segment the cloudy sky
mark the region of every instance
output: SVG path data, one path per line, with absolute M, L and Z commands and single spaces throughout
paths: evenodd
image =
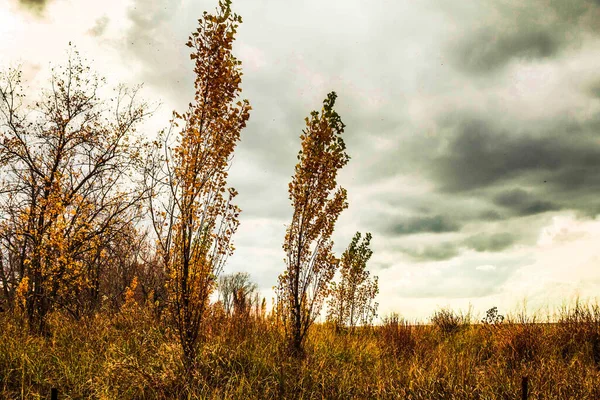
M 515 311 L 526 303 L 530 311 L 545 310 L 576 298 L 593 299 L 600 293 L 600 153 L 600 0 L 451 0 L 234 0 L 233 7 L 245 20 L 238 33 L 235 52 L 242 61 L 244 95 L 254 108 L 236 154 L 230 182 L 238 191 L 243 214 L 236 240 L 237 252 L 230 260 L 228 271 L 249 271 L 268 298 L 284 265 L 281 244 L 291 211 L 286 188 L 294 169 L 304 117 L 333 89 L 338 93 L 338 110 L 347 126 L 345 137 L 351 160 L 338 181 L 348 190 L 350 206 L 339 220 L 335 236 L 336 250 L 341 253 L 356 231 L 372 232 L 374 254 L 369 267 L 380 279 L 380 315 L 396 311 L 409 318 L 425 319 L 438 307 L 472 308 L 478 314 L 495 305 L 503 312 Z M 183 110 L 193 94 L 192 66 L 185 43 L 204 10 L 214 11 L 217 0 L 0 0 L 0 68 L 21 64 L 31 91 L 43 85 L 50 65 L 64 62 L 70 40 L 110 83 L 144 84 L 143 98 L 161 106 L 144 128 L 149 137 L 167 124 L 172 110 Z

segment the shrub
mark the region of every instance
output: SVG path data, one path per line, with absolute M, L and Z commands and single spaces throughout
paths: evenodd
M 442 334 L 446 335 L 450 335 L 456 333 L 469 323 L 470 318 L 469 314 L 465 315 L 458 314 L 448 308 L 444 308 L 435 312 L 431 318 L 432 323 Z
M 497 307 L 493 307 L 488 310 L 487 309 L 486 316 L 481 320 L 482 324 L 489 325 L 497 325 L 501 324 L 504 320 L 504 316 L 498 313 L 498 311 Z

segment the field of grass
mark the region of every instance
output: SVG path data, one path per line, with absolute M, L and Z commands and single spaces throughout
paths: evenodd
M 209 318 L 196 371 L 192 375 L 184 372 L 176 337 L 149 309 L 133 307 L 116 314 L 101 314 L 78 321 L 57 314 L 51 315 L 49 335 L 42 337 L 29 334 L 18 316 L 0 312 L 0 399 L 47 399 L 52 387 L 58 388 L 60 399 L 133 399 L 210 398 L 262 399 L 268 398 L 341 399 L 399 398 L 407 399 L 519 399 L 522 375 L 530 378 L 530 399 L 600 399 L 600 309 L 577 305 L 558 314 L 553 323 L 539 323 L 526 317 L 510 318 L 500 324 L 473 323 L 448 311 L 433 318 L 434 324 L 410 325 L 393 316 L 385 318 L 381 325 L 343 332 L 328 324 L 316 324 L 311 331 L 303 359 L 290 358 L 282 345 L 282 331 L 274 319 L 248 316 L 229 318 L 215 312 Z

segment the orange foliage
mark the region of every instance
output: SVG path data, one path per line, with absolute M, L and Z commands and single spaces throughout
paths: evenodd
M 295 173 L 289 186 L 289 195 L 294 211 L 291 223 L 287 229 L 283 247 L 287 255 L 285 259 L 288 268 L 279 277 L 277 292 L 278 309 L 284 324 L 288 338 L 294 351 L 301 352 L 304 339 L 310 326 L 319 314 L 324 300 L 328 293 L 328 286 L 335 273 L 338 262 L 332 252 L 333 243 L 331 239 L 335 224 L 341 212 L 348 207 L 346 189 L 337 188 L 336 178 L 339 169 L 346 165 L 349 160 L 342 137 L 344 125 L 334 108 L 336 94 L 332 91 L 324 101 L 322 112 L 313 111 L 310 118 L 306 118 L 306 128 L 301 136 L 302 148 L 298 155 L 299 161 L 295 168 Z
M 205 13 L 199 21 L 199 27 L 190 37 L 186 45 L 194 50 L 191 55 L 196 76 L 194 100 L 185 114 L 174 113 L 174 119 L 168 131 L 161 136 L 147 170 L 147 179 L 152 195 L 150 210 L 157 239 L 157 247 L 169 276 L 169 290 L 173 316 L 188 363 L 195 353 L 200 329 L 209 298 L 216 284 L 216 277 L 233 249 L 231 239 L 238 226 L 239 208 L 231 201 L 238 193 L 232 188 L 226 188 L 227 171 L 236 145 L 249 117 L 250 106 L 246 100 L 236 101 L 241 91 L 241 63 L 231 53 L 235 34 L 242 18 L 231 13 L 230 1 L 222 1 L 216 15 Z M 177 134 L 172 143 L 175 130 Z
M 20 282 L 26 282 L 26 303 L 30 326 L 41 332 L 44 328 L 45 315 L 52 309 L 61 309 L 78 318 L 87 307 L 84 294 L 92 287 L 102 265 L 99 255 L 115 235 L 136 218 L 139 210 L 136 202 L 141 196 L 128 176 L 139 162 L 139 142 L 132 140 L 136 125 L 146 116 L 145 105 L 136 105 L 134 99 L 137 91 L 120 88 L 114 107 L 108 107 L 96 96 L 104 81 L 96 77 L 82 61 L 76 51 L 71 51 L 67 66 L 53 70 L 50 91 L 44 92 L 38 101 L 23 101 L 20 71 L 11 70 L 0 79 L 0 166 L 3 178 L 0 205 L 3 217 L 0 223 L 0 245 L 3 250 L 2 286 L 10 300 Z
M 372 255 L 372 251 L 369 247 L 372 234 L 368 233 L 359 245 L 361 235 L 358 231 L 353 238 L 349 246 L 341 256 L 341 282 L 331 284 L 331 296 L 328 306 L 328 320 L 333 322 L 339 327 L 347 326 L 353 327 L 360 323 L 364 325 L 371 324 L 376 314 L 378 303 L 373 301 L 378 292 L 378 277 L 369 278 L 370 273 L 366 269 L 366 264 Z

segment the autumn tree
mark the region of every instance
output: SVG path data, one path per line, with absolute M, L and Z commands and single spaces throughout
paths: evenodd
M 34 100 L 23 93 L 20 70 L 9 70 L 0 81 L 0 167 L 1 171 L 0 214 L 0 280 L 5 294 L 11 303 L 17 292 L 23 296 L 30 327 L 38 331 L 44 331 L 45 317 L 50 310 L 60 309 L 78 317 L 89 306 L 81 299 L 97 296 L 94 291 L 108 252 L 108 243 L 139 216 L 140 199 L 143 195 L 131 178 L 133 170 L 139 166 L 141 142 L 135 140 L 134 131 L 147 114 L 145 104 L 136 104 L 136 91 L 121 87 L 110 102 L 101 101 L 98 94 L 105 86 L 105 81 L 97 77 L 80 57 L 77 51 L 71 50 L 67 65 L 51 70 L 50 87 Z
M 227 186 L 226 180 L 234 149 L 249 118 L 250 105 L 246 100 L 236 101 L 241 92 L 241 63 L 232 54 L 232 45 L 241 18 L 231 12 L 229 0 L 219 1 L 219 7 L 215 15 L 204 13 L 197 30 L 190 36 L 187 46 L 192 48 L 191 58 L 194 62 L 195 82 L 195 97 L 185 114 L 175 113 L 171 125 L 156 142 L 157 150 L 151 157 L 147 169 L 147 184 L 151 192 L 150 213 L 157 240 L 158 250 L 169 279 L 169 299 L 173 318 L 182 347 L 186 366 L 192 368 L 197 349 L 200 331 L 210 295 L 216 287 L 217 278 L 227 258 L 233 251 L 232 236 L 238 227 L 239 208 L 232 202 L 237 192 Z
M 378 277 L 370 278 L 366 266 L 373 253 L 369 247 L 372 236 L 368 232 L 361 242 L 361 234 L 357 232 L 348 247 L 342 255 L 340 266 L 341 278 L 339 282 L 331 282 L 331 297 L 328 303 L 328 311 L 327 320 L 335 323 L 337 327 L 349 327 L 353 328 L 359 323 L 364 325 L 371 324 L 373 319 L 376 315 L 378 304 L 374 300 L 378 292 Z
M 330 92 L 324 101 L 321 112 L 314 111 L 305 119 L 306 127 L 300 137 L 302 143 L 294 175 L 289 185 L 289 196 L 294 211 L 291 223 L 287 228 L 283 248 L 286 253 L 286 270 L 279 277 L 277 292 L 278 309 L 280 313 L 291 349 L 297 354 L 302 354 L 304 340 L 309 328 L 321 311 L 322 304 L 328 293 L 329 284 L 335 273 L 338 262 L 332 251 L 333 243 L 331 239 L 337 219 L 342 211 L 348 206 L 346 190 L 336 185 L 337 172 L 350 160 L 345 151 L 345 144 L 341 136 L 345 126 L 334 108 L 336 97 L 335 92 Z
M 235 272 L 237 273 L 228 274 L 220 276 L 218 286 L 219 298 L 223 305 L 224 310 L 228 315 L 237 314 L 244 314 L 255 306 L 258 298 L 257 285 L 251 281 L 250 276 L 247 272 Z

